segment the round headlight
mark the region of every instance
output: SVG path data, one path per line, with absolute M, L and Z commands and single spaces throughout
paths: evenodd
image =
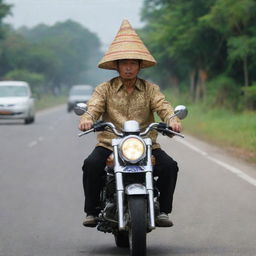
M 121 149 L 121 153 L 125 160 L 133 162 L 133 163 L 138 161 L 142 159 L 144 157 L 145 153 L 145 144 L 139 139 L 135 137 L 129 137 L 122 142 L 120 149 Z

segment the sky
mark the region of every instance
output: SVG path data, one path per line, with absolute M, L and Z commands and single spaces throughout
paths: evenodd
M 143 0 L 4 0 L 5 3 L 14 5 L 12 9 L 12 16 L 6 17 L 4 21 L 13 25 L 14 29 L 24 25 L 30 28 L 38 24 L 43 23 L 48 25 L 52 25 L 59 21 L 64 21 L 68 19 L 71 19 L 80 23 L 91 31 L 97 33 L 102 43 L 104 48 L 112 42 L 120 26 L 123 19 L 128 19 L 134 29 L 139 28 L 143 26 L 143 24 L 140 20 L 140 12 L 143 4 Z

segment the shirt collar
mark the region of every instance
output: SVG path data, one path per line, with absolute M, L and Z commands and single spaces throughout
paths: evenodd
M 114 87 L 115 87 L 117 93 L 123 86 L 123 85 L 122 81 L 120 77 L 116 77 L 116 78 L 113 82 Z M 143 91 L 143 84 L 142 82 L 138 77 L 135 83 L 135 88 L 139 90 L 139 91 Z

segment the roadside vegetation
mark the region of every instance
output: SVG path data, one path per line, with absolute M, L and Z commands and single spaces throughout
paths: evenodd
M 16 29 L 9 25 L 2 22 L 2 19 L 11 13 L 13 6 L 8 4 L 4 0 L 0 0 L 0 80 L 20 80 L 27 81 L 30 85 L 35 96 L 40 98 L 43 95 L 57 95 L 65 94 L 72 85 L 77 84 L 94 84 L 99 82 L 105 76 L 105 72 L 99 72 L 97 65 L 98 59 L 102 56 L 100 40 L 97 35 L 73 20 L 68 20 L 51 25 L 40 24 L 34 27 L 30 28 L 24 26 Z
M 185 131 L 196 136 L 226 148 L 240 157 L 256 162 L 256 15 L 256 0 L 183 0 L 179 1 L 173 0 L 145 0 L 142 15 L 145 26 L 139 31 L 149 49 L 158 62 L 157 66 L 149 70 L 144 70 L 144 76 L 159 84 L 174 104 L 186 104 L 189 109 L 189 116 L 184 121 Z
M 219 107 L 213 108 L 209 108 L 207 101 L 205 102 L 194 104 L 186 96 L 173 93 L 169 90 L 165 90 L 164 92 L 167 98 L 172 104 L 174 106 L 181 104 L 183 104 L 187 106 L 189 112 L 187 118 L 182 121 L 184 129 L 184 133 L 186 133 L 223 148 L 237 157 L 256 164 L 256 112 L 251 110 L 237 111 L 233 111 L 227 108 Z
M 36 111 L 38 111 L 53 107 L 60 105 L 68 103 L 67 102 L 67 96 L 62 95 L 58 96 L 50 95 L 44 95 L 39 98 L 35 99 L 35 105 Z

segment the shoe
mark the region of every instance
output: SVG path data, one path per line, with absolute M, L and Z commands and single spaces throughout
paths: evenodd
M 161 212 L 156 218 L 156 226 L 161 227 L 171 227 L 173 226 L 173 222 L 169 219 L 168 214 L 167 214 L 163 212 Z
M 88 227 L 96 227 L 97 225 L 97 221 L 95 216 L 91 215 L 87 215 L 84 221 L 83 222 L 83 226 Z

